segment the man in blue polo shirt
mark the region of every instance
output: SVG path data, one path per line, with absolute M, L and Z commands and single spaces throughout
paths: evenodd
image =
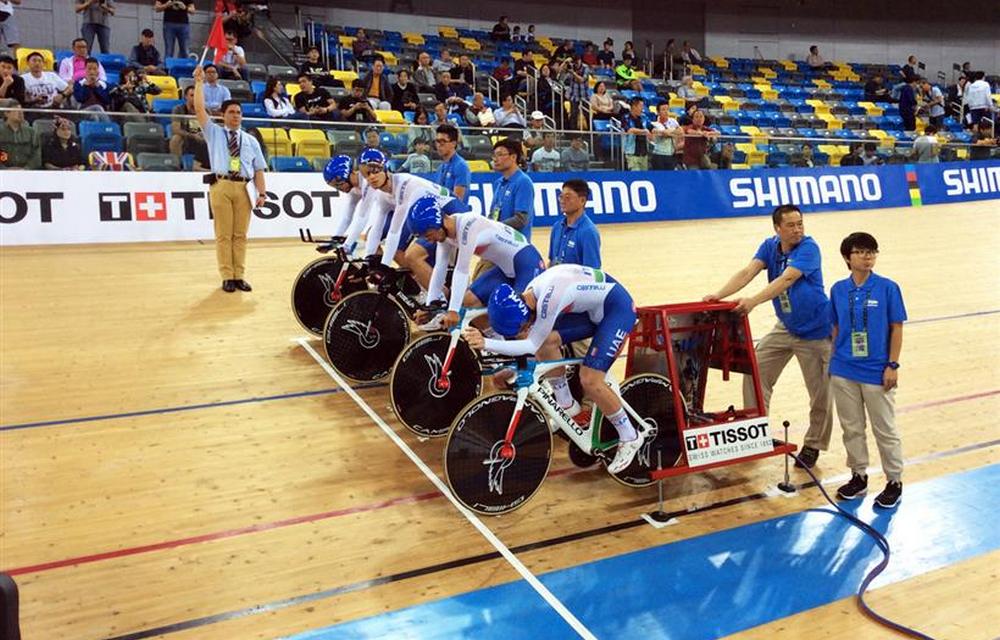
M 830 303 L 823 285 L 820 250 L 815 241 L 804 233 L 802 214 L 795 205 L 782 205 L 773 210 L 772 221 L 776 235 L 765 240 L 749 264 L 738 272 L 717 292 L 703 297 L 706 302 L 718 301 L 743 289 L 762 270 L 767 269 L 769 284 L 755 295 L 738 300 L 737 313 L 748 313 L 760 303 L 772 299 L 778 322 L 774 329 L 761 339 L 755 350 L 766 412 L 768 408 L 773 387 L 785 366 L 794 354 L 798 361 L 810 399 L 810 422 L 796 466 L 813 467 L 821 450 L 827 450 L 832 430 L 832 410 L 829 389 L 829 364 L 831 349 Z M 744 378 L 744 404 L 749 407 L 756 405 L 752 378 Z
M 486 214 L 490 219 L 497 220 L 519 231 L 530 241 L 531 231 L 534 213 L 534 183 L 519 167 L 523 154 L 523 148 L 520 141 L 505 138 L 496 142 L 493 147 L 493 168 L 502 175 L 494 182 L 492 201 Z M 480 260 L 475 271 L 473 279 L 477 278 L 495 265 L 485 260 Z
M 471 182 L 471 173 L 467 161 L 457 153 L 459 138 L 459 131 L 453 124 L 443 124 L 436 128 L 435 143 L 437 151 L 442 160 L 435 178 L 434 182 L 448 189 L 452 195 L 464 203 L 467 203 L 469 187 Z
M 597 228 L 584 211 L 589 195 L 589 188 L 586 182 L 580 179 L 572 179 L 564 182 L 560 196 L 560 204 L 564 217 L 552 226 L 549 248 L 549 266 L 568 263 L 591 267 L 601 269 L 600 238 Z
M 833 353 L 830 364 L 831 387 L 842 429 L 848 464 L 852 472 L 852 479 L 837 491 L 838 498 L 848 500 L 863 496 L 867 491 L 868 452 L 865 429 L 867 410 L 887 481 L 886 487 L 875 499 L 875 507 L 890 508 L 896 506 L 901 496 L 903 463 L 901 438 L 894 419 L 894 397 L 897 384 L 904 321 L 907 316 L 898 284 L 873 272 L 878 253 L 878 242 L 868 233 L 856 232 L 846 237 L 841 244 L 840 251 L 851 273 L 850 277 L 834 284 L 831 290 L 831 315 L 833 322 Z

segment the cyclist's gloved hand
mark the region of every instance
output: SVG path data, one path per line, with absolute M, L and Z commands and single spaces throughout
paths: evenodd
M 317 245 L 316 250 L 321 253 L 327 253 L 332 250 L 340 248 L 346 239 L 346 236 L 332 236 L 329 242 Z

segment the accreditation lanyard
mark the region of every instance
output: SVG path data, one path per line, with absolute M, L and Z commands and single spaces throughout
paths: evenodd
M 502 210 L 511 196 L 513 189 L 511 183 L 511 179 L 501 179 L 499 193 L 494 192 L 494 199 L 489 218 L 493 220 L 498 220 Z
M 558 263 L 563 264 L 567 262 L 566 258 L 566 254 L 571 238 L 571 234 L 573 235 L 573 239 L 575 239 L 575 228 L 569 225 L 564 218 L 561 222 L 563 229 L 560 239 L 560 243 L 558 253 Z
M 792 312 L 792 308 L 788 288 L 777 296 L 782 313 L 789 314 Z M 789 255 L 781 252 L 780 242 L 777 248 L 779 254 L 776 263 L 776 271 L 775 278 L 779 277 L 787 267 Z
M 868 342 L 868 304 L 871 294 L 870 290 L 865 290 L 864 299 L 862 302 L 862 325 L 860 331 L 856 325 L 857 315 L 855 311 L 855 304 L 861 296 L 859 290 L 856 290 L 851 293 L 850 300 L 851 342 L 852 357 L 863 358 L 868 357 L 869 353 Z
M 237 131 L 234 132 L 238 141 L 238 148 L 235 156 L 232 155 L 232 151 L 228 146 L 228 140 L 229 130 L 223 130 L 226 131 L 227 141 L 227 150 L 229 153 L 229 174 L 241 174 L 242 138 L 241 132 Z

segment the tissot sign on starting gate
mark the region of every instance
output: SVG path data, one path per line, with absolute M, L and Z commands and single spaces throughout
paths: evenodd
M 778 169 L 721 171 L 545 173 L 531 174 L 535 184 L 535 226 L 548 226 L 559 218 L 558 197 L 564 179 L 586 176 L 592 192 L 587 211 L 597 223 L 634 222 L 769 214 L 777 204 L 798 204 L 805 212 L 885 208 L 1000 198 L 1000 160 L 978 162 L 809 169 Z M 118 242 L 211 239 L 213 235 L 206 188 L 199 174 L 191 173 L 0 171 L 0 242 L 4 245 Z M 267 175 L 267 203 L 255 212 L 250 228 L 251 238 L 295 237 L 302 226 L 322 235 L 346 206 L 346 198 L 323 183 L 320 173 Z M 468 202 L 476 212 L 488 211 L 493 200 L 495 173 L 473 173 Z

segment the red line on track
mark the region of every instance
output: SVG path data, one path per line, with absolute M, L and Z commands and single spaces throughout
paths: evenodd
M 90 563 L 228 538 L 355 514 L 375 511 L 399 505 L 411 504 L 442 497 L 439 492 L 433 491 L 368 504 L 238 528 L 140 546 L 124 548 L 112 551 L 4 570 L 7 574 L 12 576 L 42 572 L 65 567 Z M 1000 394 L 1000 388 L 995 390 L 925 402 L 899 408 L 897 413 L 906 413 L 927 408 L 968 401 Z M 586 471 L 573 467 L 553 470 L 549 476 L 559 476 Z

